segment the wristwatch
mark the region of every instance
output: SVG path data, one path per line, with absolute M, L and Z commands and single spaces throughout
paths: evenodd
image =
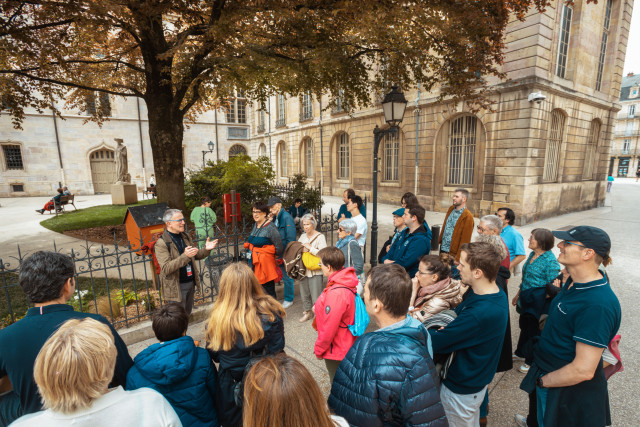
M 542 378 L 544 375 L 545 374 L 541 374 L 541 375 L 537 377 L 536 382 L 537 387 L 541 388 L 545 388 L 544 384 L 543 386 L 543 382 Z

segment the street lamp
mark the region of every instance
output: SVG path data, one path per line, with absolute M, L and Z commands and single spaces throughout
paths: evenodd
M 203 161 L 203 170 L 205 167 L 205 155 L 208 153 L 212 153 L 214 149 L 215 144 L 211 141 L 207 144 L 208 148 L 208 151 L 204 150 L 202 151 Z
M 374 129 L 374 153 L 373 176 L 373 210 L 371 234 L 371 253 L 370 262 L 372 268 L 377 264 L 377 241 L 378 235 L 377 212 L 377 187 L 378 165 L 378 152 L 380 143 L 385 136 L 394 134 L 398 131 L 398 127 L 403 119 L 407 102 L 402 91 L 400 91 L 397 86 L 392 86 L 392 90 L 384 98 L 382 105 L 385 120 L 389 127 L 382 131 L 377 125 Z

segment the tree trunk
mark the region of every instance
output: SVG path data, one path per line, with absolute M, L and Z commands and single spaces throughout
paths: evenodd
M 149 133 L 154 165 L 154 169 L 157 182 L 157 196 L 158 202 L 165 202 L 171 208 L 176 208 L 185 211 L 184 180 L 182 146 L 184 127 L 182 114 L 172 108 L 171 93 L 158 96 L 154 95 L 148 96 L 147 102 L 149 125 Z

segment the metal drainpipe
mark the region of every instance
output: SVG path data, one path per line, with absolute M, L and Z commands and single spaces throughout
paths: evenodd
M 139 130 L 139 135 L 141 151 L 142 166 L 143 182 L 143 188 L 145 192 L 147 188 L 146 174 L 145 161 L 144 155 L 142 126 L 141 120 L 140 105 L 140 98 L 136 97 L 137 106 L 137 110 Z
M 65 178 L 61 152 L 59 134 L 57 124 L 54 108 L 55 108 L 55 102 L 52 97 L 51 101 L 52 105 L 52 115 L 55 135 L 58 154 L 61 180 L 62 183 L 66 184 L 66 180 Z
M 319 113 L 319 120 L 320 142 L 320 154 L 321 158 L 320 183 L 320 195 L 322 198 L 322 193 L 324 184 L 323 171 L 324 173 L 323 150 L 323 142 L 322 119 L 322 107 L 321 100 L 320 98 L 319 105 L 320 108 Z
M 269 97 L 267 106 L 267 110 L 269 118 L 268 123 L 268 129 L 269 149 L 269 156 L 270 162 L 273 162 L 272 157 L 272 152 L 271 147 L 272 143 L 271 136 L 271 126 L 270 107 L 270 97 Z
M 418 159 L 419 151 L 419 130 L 420 110 L 418 104 L 420 97 L 420 83 L 418 83 L 418 89 L 416 101 L 416 110 L 415 108 L 416 116 L 416 132 L 415 151 L 415 155 L 414 178 L 414 194 L 417 195 L 418 193 L 418 167 L 419 163 Z
M 219 148 L 218 129 L 218 123 L 217 114 L 217 110 L 218 109 L 214 110 L 215 130 L 215 136 L 216 144 L 215 142 L 216 154 L 216 161 L 220 160 L 219 159 Z

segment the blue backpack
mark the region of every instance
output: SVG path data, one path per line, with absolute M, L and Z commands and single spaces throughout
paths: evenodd
M 349 288 L 341 286 L 335 288 L 343 288 L 348 290 L 354 294 L 355 304 L 355 316 L 354 321 L 352 325 L 348 325 L 349 330 L 353 336 L 360 336 L 364 334 L 370 321 L 365 305 L 361 297 L 356 292 Z

